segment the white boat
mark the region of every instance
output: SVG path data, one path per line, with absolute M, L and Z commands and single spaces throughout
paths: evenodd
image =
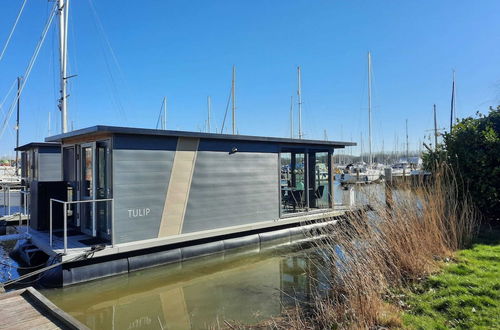
M 394 164 L 391 166 L 392 170 L 392 176 L 409 176 L 412 170 L 412 169 L 409 163 L 405 162 L 402 162 Z
M 377 182 L 383 179 L 383 175 L 382 170 L 378 164 L 376 164 L 369 166 L 365 163 L 358 163 L 356 164 L 351 164 L 347 165 L 343 172 L 344 173 L 337 174 L 335 178 L 338 181 L 342 184 L 367 183 Z
M 19 175 L 16 175 L 16 171 L 15 167 L 11 166 L 0 166 L 0 184 L 5 183 L 20 183 L 21 179 Z

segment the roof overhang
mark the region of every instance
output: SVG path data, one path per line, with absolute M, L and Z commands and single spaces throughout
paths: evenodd
M 56 142 L 32 142 L 18 147 L 13 150 L 18 151 L 24 151 L 36 148 L 53 147 L 60 147 L 60 143 Z
M 281 143 L 303 145 L 313 145 L 324 146 L 332 148 L 343 148 L 347 146 L 356 146 L 356 142 L 329 141 L 323 140 L 293 139 L 289 138 L 237 135 L 210 133 L 184 131 L 164 130 L 125 127 L 107 126 L 98 125 L 82 129 L 49 137 L 44 140 L 48 142 L 62 142 L 67 139 L 100 133 L 115 134 L 122 134 L 144 136 L 154 136 L 177 137 L 186 137 L 221 140 L 252 141 L 258 142 Z

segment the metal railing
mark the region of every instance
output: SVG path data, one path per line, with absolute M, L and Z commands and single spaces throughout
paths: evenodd
M 29 207 L 31 195 L 29 190 L 20 190 L 20 193 L 23 197 L 23 207 L 24 213 L 19 212 L 19 226 L 23 225 L 22 224 L 22 215 L 26 215 L 26 232 L 28 235 L 30 226 L 31 211 Z
M 3 195 L 3 206 L 7 211 L 7 213 L 4 212 L 3 216 L 11 216 L 11 194 L 12 190 L 15 192 L 22 192 L 20 193 L 27 191 L 27 187 L 24 185 L 1 184 L 0 184 L 0 188 L 2 189 Z M 26 210 L 26 206 L 27 200 L 26 195 L 24 195 L 24 210 Z M 25 213 L 21 215 L 27 215 L 26 211 Z M 20 206 L 20 211 L 21 209 L 21 204 Z M 21 214 L 21 210 L 20 212 L 20 216 Z
M 53 245 L 53 202 L 63 204 L 63 234 L 64 250 L 64 254 L 67 254 L 67 229 L 68 205 L 74 204 L 87 203 L 93 203 L 93 207 L 95 211 L 95 209 L 95 202 L 110 202 L 111 206 L 111 244 L 113 248 L 115 245 L 115 228 L 113 207 L 114 205 L 114 198 L 104 199 L 83 200 L 77 201 L 63 201 L 56 199 L 50 198 L 50 206 L 49 235 L 49 241 L 51 248 Z M 95 213 L 94 211 L 94 217 Z

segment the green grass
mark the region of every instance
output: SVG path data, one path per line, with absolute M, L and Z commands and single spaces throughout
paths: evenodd
M 444 268 L 442 272 L 429 278 L 416 286 L 407 297 L 406 302 L 409 307 L 403 316 L 405 326 L 416 329 L 447 329 L 451 328 L 468 329 L 500 329 L 500 229 L 480 234 L 476 243 L 471 248 L 457 252 L 456 261 L 448 263 Z

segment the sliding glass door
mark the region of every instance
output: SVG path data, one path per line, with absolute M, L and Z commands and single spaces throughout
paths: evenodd
M 333 184 L 331 174 L 331 151 L 327 150 L 295 149 L 291 149 L 280 152 L 280 188 L 281 214 L 285 214 L 304 212 L 310 211 L 312 209 L 324 209 L 333 207 L 331 190 Z

